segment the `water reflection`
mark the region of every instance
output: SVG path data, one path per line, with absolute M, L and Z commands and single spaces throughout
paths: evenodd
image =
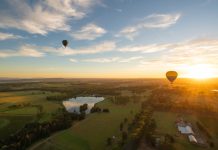
M 99 102 L 104 100 L 104 97 L 75 97 L 77 98 L 72 98 L 68 100 L 64 101 L 63 102 L 64 107 L 65 107 L 68 112 L 79 112 L 79 107 L 84 104 L 88 104 L 88 110 L 87 108 L 86 113 L 90 113 L 90 110 L 94 105 L 95 104 Z

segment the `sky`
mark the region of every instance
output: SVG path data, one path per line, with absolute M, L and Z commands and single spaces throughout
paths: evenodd
M 167 70 L 174 70 L 178 72 L 180 77 L 218 77 L 218 0 L 110 0 L 9 0 L 0 0 L 0 77 L 8 77 L 29 78 L 42 77 L 85 78 L 163 78 Z M 68 40 L 69 44 L 66 48 L 62 45 L 62 40 Z

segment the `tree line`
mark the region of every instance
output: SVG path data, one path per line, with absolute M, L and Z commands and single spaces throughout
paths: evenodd
M 44 138 L 48 137 L 55 132 L 66 129 L 71 127 L 73 121 L 77 120 L 81 120 L 85 118 L 85 114 L 69 113 L 62 109 L 62 112 L 53 119 L 52 121 L 40 123 L 38 122 L 34 122 L 26 124 L 24 127 L 15 133 L 10 135 L 9 137 L 0 141 L 0 149 L 3 150 L 24 150 L 32 144 Z

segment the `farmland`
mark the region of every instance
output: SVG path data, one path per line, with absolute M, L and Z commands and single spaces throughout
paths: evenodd
M 17 83 L 3 84 L 0 88 L 3 92 L 0 92 L 0 130 L 1 134 L 0 138 L 4 139 L 15 133 L 21 129 L 27 124 L 45 125 L 45 126 L 59 123 L 57 120 L 61 118 L 62 114 L 68 117 L 75 114 L 64 111 L 62 101 L 69 98 L 80 96 L 101 96 L 106 99 L 94 105 L 102 111 L 94 112 L 85 116 L 80 119 L 72 119 L 66 128 L 61 128 L 54 132 L 49 131 L 49 136 L 45 135 L 27 148 L 31 150 L 61 149 L 66 150 L 70 149 L 87 150 L 91 150 L 114 149 L 119 150 L 125 147 L 136 147 L 135 143 L 139 143 L 137 147 L 143 147 L 144 142 L 149 149 L 154 149 L 152 142 L 155 138 L 159 137 L 164 138 L 168 137 L 173 138 L 173 142 L 166 141 L 162 141 L 162 147 L 167 146 L 179 150 L 203 150 L 205 147 L 193 144 L 189 142 L 187 136 L 179 134 L 175 122 L 179 116 L 189 123 L 193 124 L 193 130 L 200 133 L 202 137 L 206 142 L 206 148 L 213 150 L 217 149 L 218 143 L 218 133 L 216 112 L 217 110 L 217 94 L 210 91 L 217 88 L 217 84 L 211 84 L 199 83 L 183 81 L 179 80 L 173 87 L 169 87 L 166 83 L 160 80 L 97 80 L 70 80 L 66 82 L 50 82 L 28 83 Z M 146 128 L 147 121 L 155 121 L 153 128 L 152 133 L 142 131 L 141 129 Z M 197 122 L 203 126 L 203 130 L 198 129 Z M 146 115 L 146 109 L 151 110 L 150 115 Z M 127 139 L 123 140 L 123 133 L 127 134 Z M 102 112 L 105 108 L 109 112 Z M 136 120 L 140 118 L 145 120 Z M 132 136 L 137 135 L 137 137 Z
M 1 92 L 0 95 L 0 117 L 1 115 L 0 122 L 0 126 L 1 138 L 5 137 L 23 127 L 26 123 L 36 121 L 45 121 L 51 119 L 52 115 L 52 113 L 56 113 L 57 109 L 62 107 L 63 106 L 59 104 L 54 102 L 50 102 L 46 100 L 46 96 L 51 95 L 57 95 L 58 93 L 45 92 L 39 91 L 23 91 L 19 92 Z M 38 107 L 36 106 L 42 106 L 42 116 L 39 118 L 37 118 L 37 114 L 39 113 Z
M 56 135 L 52 137 L 47 141 L 41 144 L 39 147 L 35 148 L 36 150 L 41 149 L 47 149 L 50 145 L 54 150 L 55 148 L 60 149 L 59 147 L 63 147 L 61 149 L 65 150 L 76 149 L 86 150 L 91 149 L 100 149 L 106 149 L 106 141 L 108 137 L 117 136 L 115 137 L 120 138 L 121 134 L 119 130 L 119 126 L 122 121 L 126 118 L 130 121 L 131 121 L 135 113 L 136 113 L 140 110 L 140 106 L 141 105 L 137 104 L 130 103 L 124 106 L 118 106 L 113 104 L 108 100 L 104 100 L 106 101 L 101 102 L 97 105 L 102 108 L 109 108 L 110 112 L 111 113 L 105 114 L 101 114 L 103 113 L 97 114 L 91 114 L 84 120 L 73 125 L 73 127 Z M 74 141 L 76 142 L 72 142 L 72 139 L 78 139 Z M 132 111 L 134 113 L 129 113 Z

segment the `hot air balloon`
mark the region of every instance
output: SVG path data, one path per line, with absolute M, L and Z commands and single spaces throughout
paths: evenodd
M 178 75 L 179 74 L 175 71 L 168 71 L 166 74 L 167 79 L 171 82 L 172 85 L 173 83 L 176 79 Z
M 66 48 L 67 44 L 68 46 L 68 41 L 67 40 L 63 40 L 62 43 L 65 48 Z

